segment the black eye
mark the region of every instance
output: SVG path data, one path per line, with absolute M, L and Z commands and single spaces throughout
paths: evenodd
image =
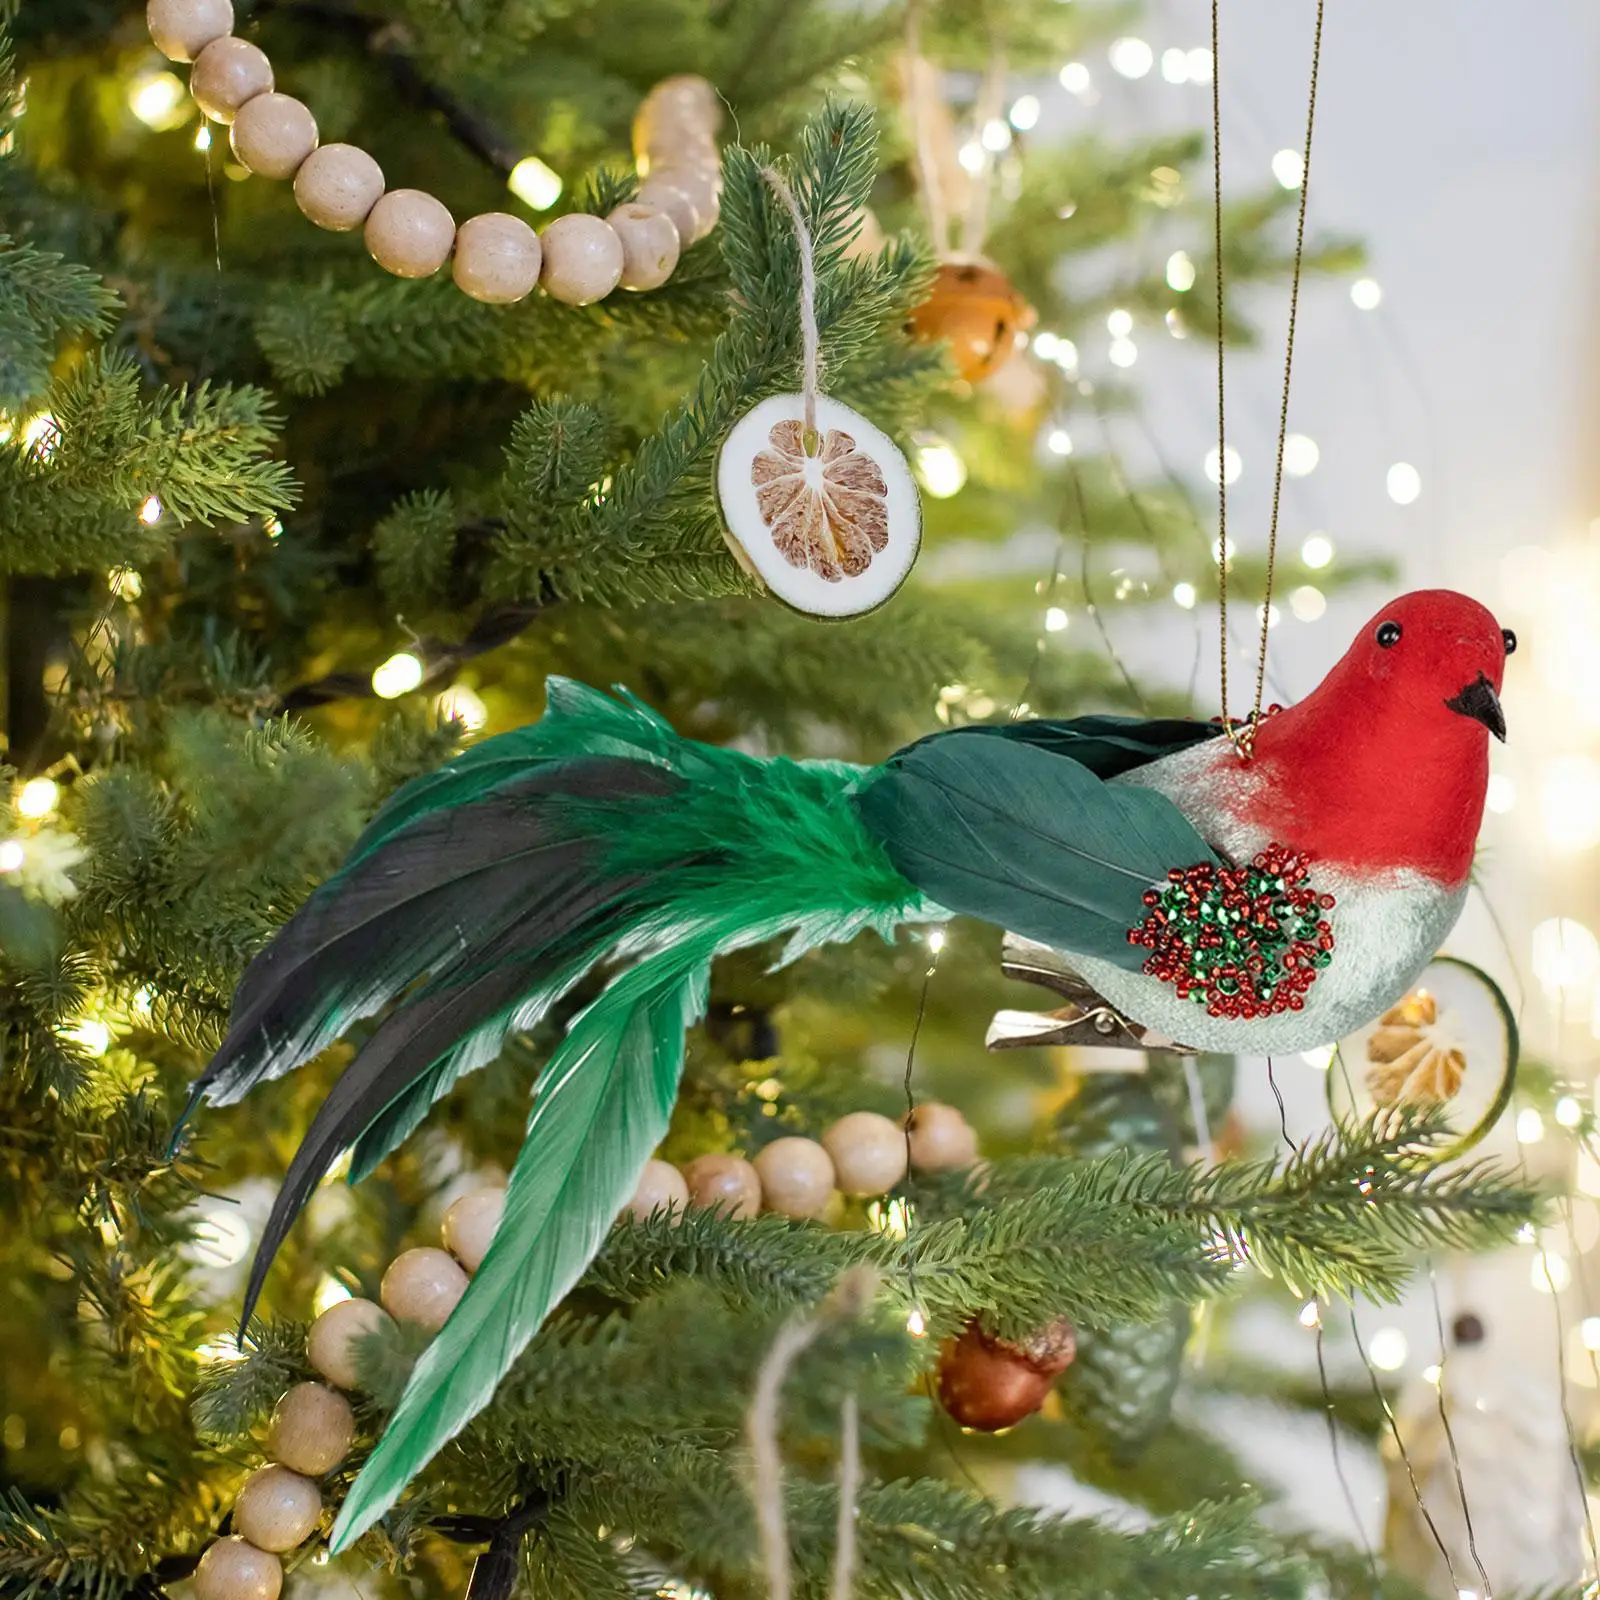
M 1402 632 L 1400 624 L 1391 620 L 1382 622 L 1376 630 L 1376 641 L 1380 648 L 1390 648 L 1398 642 Z
M 1502 629 L 1502 636 L 1505 652 L 1508 656 L 1516 652 L 1517 645 L 1517 637 L 1514 631 L 1510 629 Z

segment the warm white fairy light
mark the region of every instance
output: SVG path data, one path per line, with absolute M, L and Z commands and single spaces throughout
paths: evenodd
M 1061 342 L 1056 334 L 1048 330 L 1044 330 L 1030 337 L 1029 347 L 1040 360 L 1054 361 Z
M 1292 477 L 1305 477 L 1314 471 L 1320 461 L 1320 450 L 1314 440 L 1305 434 L 1295 433 L 1287 436 L 1284 442 L 1283 463 L 1285 472 Z
M 961 456 L 946 441 L 934 439 L 916 446 L 914 464 L 924 489 L 935 498 L 949 498 L 958 493 L 967 481 L 967 468 Z
M 1301 1052 L 1301 1060 L 1318 1071 L 1327 1071 L 1330 1067 L 1337 1051 L 1337 1046 L 1331 1044 L 1312 1048 Z
M 1124 308 L 1115 308 L 1107 315 L 1106 322 L 1107 331 L 1115 338 L 1126 338 L 1131 334 L 1134 326 L 1134 320 L 1131 312 Z
M 1225 561 L 1231 564 L 1237 552 L 1236 542 L 1231 537 L 1213 541 L 1211 547 L 1211 556 L 1213 564 Z
M 324 1274 L 313 1294 L 312 1305 L 314 1312 L 318 1317 L 335 1305 L 352 1298 L 351 1291 L 332 1274 Z
M 1186 582 L 1175 583 L 1172 593 L 1173 600 L 1180 607 L 1184 609 L 1193 609 L 1197 602 L 1197 591 L 1193 584 Z
M 1402 506 L 1412 504 L 1419 496 L 1422 488 L 1420 474 L 1414 466 L 1406 462 L 1397 462 L 1388 469 L 1386 476 L 1386 489 L 1391 500 Z
M 1117 367 L 1125 369 L 1134 365 L 1138 358 L 1138 346 L 1129 338 L 1117 338 L 1112 341 L 1108 353 L 1110 361 Z
M 20 870 L 26 861 L 26 850 L 22 842 L 14 839 L 0 840 L 0 873 L 14 873 Z
M 1440 1364 L 1434 1363 L 1424 1367 L 1420 1374 L 1423 1381 L 1433 1387 L 1437 1387 L 1442 1377 L 1442 1368 Z
M 1320 589 L 1310 585 L 1303 585 L 1295 588 L 1290 594 L 1289 601 L 1291 611 L 1298 621 L 1315 622 L 1325 614 L 1327 607 L 1326 597 Z
M 1005 119 L 995 118 L 985 124 L 980 135 L 980 141 L 984 149 L 994 154 L 999 154 L 1010 148 L 1013 136 L 1010 124 Z
M 1372 1336 L 1368 1348 L 1369 1358 L 1374 1366 L 1383 1371 L 1398 1371 L 1405 1365 L 1409 1351 L 1408 1343 L 1403 1332 L 1398 1328 L 1387 1326 L 1377 1330 Z
M 1284 189 L 1296 189 L 1301 186 L 1304 176 L 1304 164 L 1302 154 L 1297 150 L 1285 148 L 1276 152 L 1271 161 L 1271 169 L 1276 180 Z
M 1160 62 L 1162 76 L 1168 83 L 1179 84 L 1186 83 L 1189 79 L 1188 53 L 1180 48 L 1172 47 L 1163 51 Z
M 1213 60 L 1210 50 L 1204 47 L 1197 47 L 1187 51 L 1187 67 L 1190 81 L 1199 84 L 1212 82 Z
M 1518 1143 L 1529 1145 L 1536 1144 L 1543 1139 L 1545 1131 L 1543 1117 L 1536 1108 L 1526 1107 L 1518 1112 L 1515 1124 L 1515 1132 Z
M 60 441 L 60 429 L 55 417 L 50 412 L 40 412 L 23 425 L 21 441 L 25 449 L 40 461 L 48 461 L 55 453 Z
M 1213 446 L 1206 454 L 1204 461 L 1205 474 L 1210 483 L 1217 484 L 1221 476 L 1229 486 L 1235 483 L 1242 473 L 1242 459 L 1238 451 L 1229 445 L 1220 457 L 1217 448 Z
M 1331 563 L 1334 553 L 1334 547 L 1331 540 L 1324 533 L 1313 533 L 1306 538 L 1301 547 L 1301 559 L 1304 565 L 1314 570 L 1325 568 Z
M 128 94 L 128 104 L 135 117 L 153 130 L 163 131 L 177 126 L 187 119 L 190 109 L 184 83 L 170 71 L 154 71 L 141 74 L 134 79 Z
M 1600 973 L 1600 944 L 1591 930 L 1576 919 L 1561 917 L 1547 919 L 1536 926 L 1531 933 L 1531 964 L 1535 977 L 1545 989 L 1553 991 L 1582 988 L 1592 983 Z
M 906 1321 L 906 1330 L 913 1338 L 921 1338 L 926 1336 L 926 1320 L 924 1314 L 919 1310 L 913 1309 L 908 1315 Z
M 1303 1304 L 1298 1314 L 1297 1320 L 1302 1327 L 1312 1331 L 1321 1325 L 1320 1306 L 1316 1300 L 1311 1300 Z
M 1505 814 L 1512 810 L 1516 802 L 1516 787 L 1513 779 L 1504 773 L 1494 773 L 1489 777 L 1486 795 L 1486 806 L 1489 811 L 1498 814 Z
M 1037 125 L 1041 110 L 1041 103 L 1036 95 L 1026 94 L 1019 97 L 1013 104 L 1009 112 L 1009 119 L 1011 126 L 1019 131 L 1028 131 Z
M 143 499 L 138 512 L 139 521 L 146 526 L 152 526 L 160 521 L 164 513 L 164 505 L 158 495 L 152 494 Z
M 195 150 L 202 153 L 209 151 L 212 144 L 212 133 L 209 123 L 202 122 L 195 135 L 193 145 Z
M 1188 328 L 1177 308 L 1170 308 L 1165 315 L 1165 324 L 1171 336 L 1177 339 L 1186 339 L 1188 335 Z
M 1068 627 L 1069 623 L 1068 613 L 1061 607 L 1049 607 L 1045 614 L 1045 627 L 1047 632 L 1055 633 L 1063 631 Z
M 1377 281 L 1369 277 L 1362 277 L 1351 284 L 1350 297 L 1354 305 L 1359 309 L 1368 310 L 1375 309 L 1381 302 L 1384 293 Z
M 458 722 L 467 731 L 472 732 L 481 729 L 487 721 L 487 710 L 481 697 L 470 687 L 458 684 L 450 687 L 437 696 L 434 702 L 434 708 L 438 715 L 447 720 Z
M 137 600 L 141 596 L 143 587 L 141 574 L 135 569 L 123 566 L 112 569 L 107 576 L 108 587 L 116 597 L 126 602 Z
M 1583 1108 L 1579 1100 L 1569 1095 L 1563 1095 L 1557 1099 L 1553 1108 L 1553 1114 L 1558 1124 L 1569 1129 L 1576 1127 L 1583 1121 Z
M 1558 1294 L 1567 1289 L 1571 1281 L 1570 1265 L 1564 1256 L 1552 1250 L 1541 1250 L 1535 1254 L 1530 1270 L 1530 1282 L 1535 1289 L 1548 1294 Z
M 1081 95 L 1087 92 L 1092 84 L 1092 77 L 1089 69 L 1083 62 L 1069 61 L 1063 65 L 1057 76 L 1062 87 L 1075 94 Z
M 15 809 L 19 815 L 30 820 L 40 820 L 56 808 L 59 797 L 59 787 L 52 779 L 45 777 L 36 777 L 25 782 L 16 796 Z
M 936 955 L 942 951 L 945 945 L 947 937 L 946 929 L 939 927 L 935 927 L 928 933 L 926 941 L 930 950 Z
M 1176 292 L 1186 292 L 1192 288 L 1196 280 L 1196 269 L 1193 261 L 1186 251 L 1178 250 L 1169 257 L 1166 264 L 1165 277 L 1168 286 Z
M 529 155 L 517 162 L 507 178 L 507 188 L 519 199 L 535 211 L 547 210 L 557 202 L 562 192 L 562 181 L 559 175 L 538 157 Z
M 1154 62 L 1154 53 L 1150 45 L 1142 39 L 1130 35 L 1115 40 L 1108 50 L 1109 63 L 1119 75 L 1131 80 L 1141 79 L 1149 73 Z
M 1275 604 L 1268 606 L 1257 606 L 1256 611 L 1256 619 L 1258 624 L 1264 622 L 1268 629 L 1276 627 L 1282 618 L 1279 609 Z
M 1580 1335 L 1584 1348 L 1591 1351 L 1600 1351 L 1600 1317 L 1591 1316 L 1583 1319 L 1580 1328 Z
M 423 662 L 416 656 L 408 652 L 401 652 L 392 656 L 375 669 L 371 678 L 373 691 L 379 698 L 392 699 L 410 692 L 419 686 L 424 676 Z
M 1053 455 L 1063 457 L 1070 456 L 1074 449 L 1073 441 L 1067 430 L 1058 427 L 1050 430 L 1046 439 L 1046 448 Z
M 957 153 L 959 163 L 968 174 L 976 176 L 982 172 L 986 164 L 987 160 L 983 147 L 977 140 L 970 140 L 961 145 Z
M 94 1057 L 103 1056 L 110 1047 L 111 1031 L 103 1021 L 93 1018 L 82 1018 L 61 1027 L 59 1031 L 63 1039 L 77 1045 L 87 1054 Z
M 191 1230 L 190 1253 L 200 1264 L 215 1268 L 224 1268 L 234 1265 L 244 1258 L 251 1245 L 251 1229 L 235 1208 L 221 1202 L 203 1203 L 200 1207 L 202 1214 Z

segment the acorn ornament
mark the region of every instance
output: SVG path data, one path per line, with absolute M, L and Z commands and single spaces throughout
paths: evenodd
M 962 1427 L 992 1433 L 1015 1425 L 1041 1409 L 1056 1379 L 1072 1362 L 1076 1353 L 1075 1329 L 1065 1317 L 1057 1317 L 1020 1344 L 1002 1340 L 986 1332 L 975 1318 L 958 1338 L 948 1341 L 941 1351 L 938 1373 L 938 1397 L 943 1408 Z
M 1018 349 L 1021 336 L 1034 320 L 1034 311 L 995 265 L 980 257 L 953 257 L 940 264 L 929 296 L 912 313 L 909 326 L 915 338 L 928 342 L 944 341 L 961 378 L 976 385 L 1000 370 Z

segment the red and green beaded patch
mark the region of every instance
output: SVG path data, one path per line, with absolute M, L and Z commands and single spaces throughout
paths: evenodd
M 1235 866 L 1204 864 L 1170 871 L 1168 886 L 1145 893 L 1149 915 L 1128 934 L 1129 943 L 1151 951 L 1142 970 L 1172 984 L 1180 997 L 1204 1005 L 1212 1017 L 1255 1018 L 1303 1009 L 1305 992 L 1333 957 L 1334 933 L 1324 914 L 1336 904 L 1333 895 L 1319 894 L 1308 880 L 1308 857 L 1272 844 L 1247 863 Z

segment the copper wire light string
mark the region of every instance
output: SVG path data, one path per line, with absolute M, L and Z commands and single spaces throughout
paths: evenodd
M 1266 572 L 1253 703 L 1248 719 L 1236 727 L 1229 710 L 1226 392 L 1225 383 L 1225 279 L 1223 257 L 1219 32 L 1220 0 L 1211 0 L 1212 110 L 1218 451 L 1217 472 L 1219 524 L 1216 556 L 1218 571 L 1221 711 L 1224 731 L 1242 758 L 1248 759 L 1260 720 L 1264 695 L 1271 607 L 1298 305 L 1325 3 L 1317 2 L 1306 125 L 1303 145 L 1284 370 L 1268 538 Z

